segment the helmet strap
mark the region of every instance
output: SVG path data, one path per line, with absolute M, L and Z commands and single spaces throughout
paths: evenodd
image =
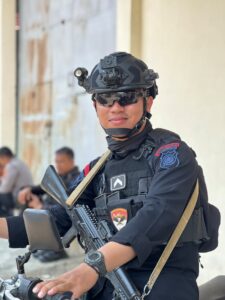
M 144 122 L 146 118 L 150 119 L 151 115 L 146 109 L 147 103 L 147 101 L 145 97 L 144 96 L 143 107 L 143 114 L 141 118 L 132 129 L 128 128 L 107 128 L 109 129 L 103 128 L 106 133 L 109 137 L 116 137 L 117 139 L 121 139 L 128 138 L 139 132 L 140 129 L 144 123 Z
M 142 117 L 135 126 L 135 127 L 131 129 L 127 128 L 111 128 L 107 129 L 103 128 L 107 135 L 111 137 L 116 137 L 117 139 L 121 139 L 128 138 L 132 136 L 138 132 L 143 124 L 145 120 L 145 118 L 143 115 Z

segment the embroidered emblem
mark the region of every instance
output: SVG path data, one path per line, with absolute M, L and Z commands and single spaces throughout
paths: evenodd
M 175 167 L 179 165 L 178 153 L 177 153 L 176 149 L 170 149 L 165 151 L 164 150 L 161 154 L 160 159 L 160 168 L 163 169 L 167 169 L 171 167 Z
M 111 218 L 113 222 L 113 223 L 117 230 L 119 230 L 125 226 L 127 222 L 128 218 L 128 213 L 126 209 L 122 208 L 117 208 L 111 211 Z
M 163 151 L 170 149 L 177 149 L 180 145 L 180 143 L 169 143 L 171 144 L 167 144 L 162 146 L 158 149 L 154 155 L 155 156 L 159 157 Z
M 124 189 L 126 186 L 126 178 L 125 174 L 123 174 L 115 176 L 110 179 L 110 190 L 113 191 Z

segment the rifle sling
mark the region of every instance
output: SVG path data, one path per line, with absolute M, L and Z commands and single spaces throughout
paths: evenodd
M 171 237 L 160 257 L 155 267 L 152 272 L 148 281 L 144 288 L 144 292 L 142 296 L 142 299 L 150 293 L 152 289 L 154 284 L 161 272 L 169 257 L 176 245 L 188 222 L 191 216 L 196 205 L 199 193 L 199 187 L 198 178 L 196 183 L 195 188 L 181 217 L 174 231 L 173 232 Z
M 74 204 L 86 188 L 91 181 L 108 158 L 110 156 L 111 152 L 110 150 L 107 150 L 100 158 L 87 175 L 74 190 L 69 196 L 66 201 L 66 204 L 70 207 L 74 205 Z

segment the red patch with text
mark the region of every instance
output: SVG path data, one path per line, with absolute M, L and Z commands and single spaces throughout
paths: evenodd
M 161 154 L 163 152 L 169 149 L 177 149 L 180 145 L 180 143 L 169 143 L 171 144 L 167 144 L 162 146 L 158 149 L 154 155 L 155 156 L 159 157 Z

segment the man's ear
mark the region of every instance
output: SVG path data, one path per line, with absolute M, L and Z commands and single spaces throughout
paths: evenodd
M 94 109 L 95 107 L 95 109 L 97 113 L 96 103 L 97 102 L 93 100 L 92 102 Z
M 154 100 L 152 96 L 148 96 L 150 97 L 147 97 L 146 102 L 146 108 L 147 112 L 150 112 L 151 110 L 151 108 L 153 104 L 153 100 Z

